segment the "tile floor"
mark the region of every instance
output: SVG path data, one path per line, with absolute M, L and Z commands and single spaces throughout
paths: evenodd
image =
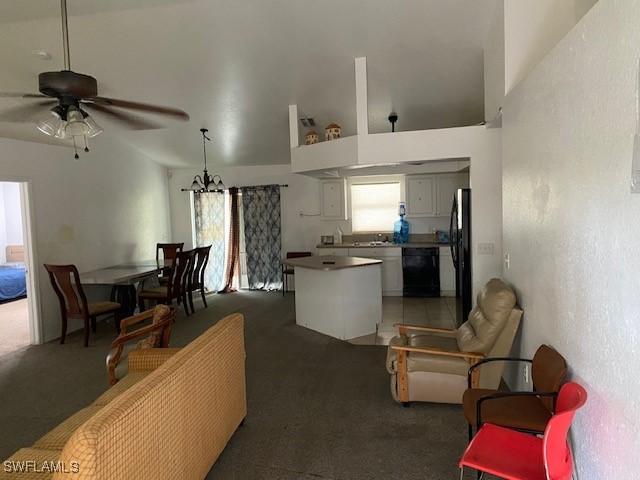
M 397 329 L 394 325 L 398 323 L 404 323 L 445 328 L 456 328 L 455 297 L 420 298 L 404 297 L 383 297 L 383 321 L 379 326 L 376 334 L 368 335 L 350 340 L 351 344 L 364 345 L 388 345 L 391 338 L 397 334 Z

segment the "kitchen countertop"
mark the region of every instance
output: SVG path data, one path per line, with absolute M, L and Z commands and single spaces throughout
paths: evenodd
M 373 265 L 382 264 L 382 260 L 347 256 L 337 256 L 324 255 L 320 256 L 315 256 L 287 259 L 283 261 L 284 264 L 295 267 L 299 267 L 326 271 L 330 271 L 343 269 L 369 266 Z
M 329 245 L 322 244 L 318 244 L 316 248 L 325 248 L 329 249 L 344 248 L 425 248 L 448 247 L 450 243 L 422 242 L 410 242 L 402 244 L 395 244 L 390 242 L 379 244 L 370 244 L 367 242 L 361 242 L 357 243 L 345 243 Z

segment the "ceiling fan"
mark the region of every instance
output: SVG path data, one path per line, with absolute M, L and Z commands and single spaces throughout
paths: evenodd
M 87 139 L 95 136 L 103 131 L 87 111 L 99 112 L 133 130 L 145 130 L 161 128 L 159 124 L 124 111 L 130 110 L 165 116 L 185 121 L 190 119 L 185 111 L 174 108 L 98 96 L 97 81 L 94 77 L 72 71 L 70 65 L 67 10 L 66 0 L 61 0 L 62 34 L 63 38 L 64 70 L 60 71 L 39 73 L 39 93 L 0 93 L 0 98 L 21 98 L 30 100 L 30 104 L 21 106 L 0 112 L 0 121 L 18 122 L 33 121 L 39 130 L 45 134 L 56 138 L 74 140 L 75 158 L 79 158 L 77 151 L 77 140 L 84 140 L 84 152 L 89 152 Z

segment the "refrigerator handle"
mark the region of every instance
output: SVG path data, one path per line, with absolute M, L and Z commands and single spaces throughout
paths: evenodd
M 449 243 L 452 259 L 453 259 L 454 267 L 458 264 L 457 263 L 454 246 L 454 220 L 457 215 L 457 196 L 454 194 L 451 212 L 450 216 L 449 235 Z M 455 221 L 455 225 L 457 229 L 457 221 Z

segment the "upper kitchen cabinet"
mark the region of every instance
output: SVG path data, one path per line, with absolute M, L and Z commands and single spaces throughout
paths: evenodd
M 424 217 L 436 215 L 436 185 L 435 176 L 431 175 L 422 175 L 418 176 L 408 176 L 406 182 L 406 208 L 408 217 Z
M 406 185 L 406 199 L 407 217 L 424 217 L 449 216 L 451 208 L 453 197 L 458 188 L 462 188 L 467 186 L 466 175 L 454 173 L 455 174 L 427 175 L 415 175 L 407 176 Z
M 346 179 L 332 179 L 330 180 L 323 180 L 321 183 L 321 215 L 323 220 L 347 220 L 346 195 Z

